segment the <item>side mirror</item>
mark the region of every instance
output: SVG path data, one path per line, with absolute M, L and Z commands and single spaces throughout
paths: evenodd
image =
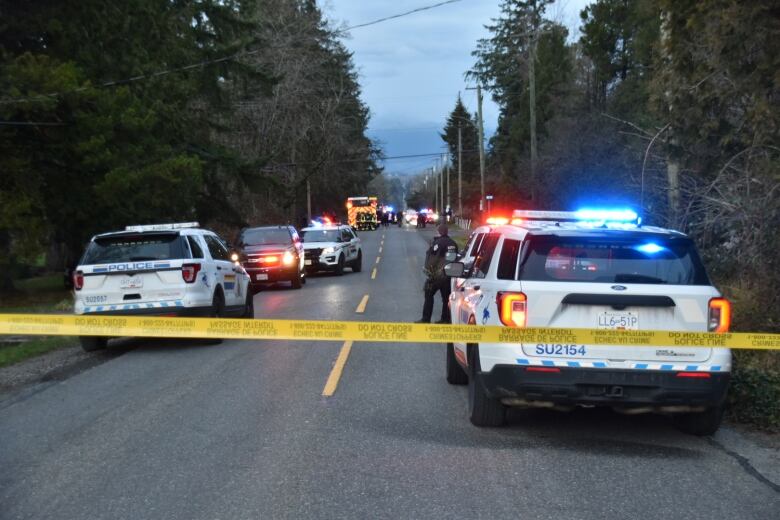
M 465 269 L 465 265 L 461 262 L 452 262 L 444 265 L 444 271 L 445 275 L 451 278 L 459 278 L 464 277 Z
M 448 262 L 455 262 L 457 259 L 458 255 L 457 251 L 452 250 L 448 250 L 445 256 L 445 260 Z

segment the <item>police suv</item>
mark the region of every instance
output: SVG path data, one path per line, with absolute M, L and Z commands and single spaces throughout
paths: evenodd
M 353 272 L 360 272 L 362 268 L 362 250 L 361 241 L 351 227 L 346 225 L 327 224 L 325 225 L 314 225 L 301 230 L 304 250 L 304 268 L 309 272 L 326 270 L 334 272 L 338 275 L 342 275 L 345 267 L 350 267 Z
M 75 314 L 109 315 L 209 316 L 213 317 L 228 316 L 253 318 L 254 314 L 252 293 L 249 289 L 249 276 L 241 266 L 231 261 L 228 249 L 223 241 L 213 232 L 199 228 L 197 223 L 183 223 L 139 226 L 129 226 L 123 231 L 100 234 L 92 238 L 73 275 Z M 83 350 L 91 351 L 106 347 L 107 338 L 95 337 L 81 337 Z
M 584 210 L 576 212 L 514 211 L 512 220 L 481 227 L 471 235 L 462 260 L 445 265 L 445 272 L 453 278 L 453 291 L 449 302 L 453 324 L 531 327 L 727 332 L 730 324 L 730 305 L 712 285 L 691 239 L 678 231 L 642 225 L 636 214 L 629 210 Z M 699 435 L 713 434 L 719 426 L 731 368 L 730 349 L 673 346 L 647 347 L 569 343 L 478 344 L 452 343 L 446 347 L 446 378 L 451 384 L 467 384 L 470 421 L 477 426 L 497 426 L 504 423 L 506 406 L 535 407 L 569 410 L 576 406 L 607 406 L 624 413 L 658 412 L 672 414 L 680 430 Z

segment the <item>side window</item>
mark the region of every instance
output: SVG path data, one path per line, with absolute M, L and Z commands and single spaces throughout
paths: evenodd
M 518 240 L 504 239 L 499 260 L 497 274 L 497 279 L 512 280 L 516 279 L 517 265 L 521 242 Z
M 350 233 L 345 229 L 341 229 L 341 240 L 344 242 L 349 242 L 351 239 Z
M 473 258 L 476 257 L 479 252 L 481 246 L 484 238 L 486 234 L 484 233 L 479 233 L 474 235 L 473 246 L 466 256 Z
M 478 252 L 476 256 L 473 271 L 472 270 L 474 278 L 485 278 L 490 266 L 495 250 L 497 244 L 500 237 L 499 233 L 487 233 L 482 241 Z
M 189 245 L 192 254 L 192 258 L 200 259 L 204 258 L 204 254 L 203 250 L 196 237 L 189 234 L 186 238 Z
M 220 240 L 219 240 L 214 236 L 209 235 L 205 235 L 204 238 L 210 253 L 213 259 L 218 260 L 222 260 L 229 261 L 229 254 L 227 250 Z

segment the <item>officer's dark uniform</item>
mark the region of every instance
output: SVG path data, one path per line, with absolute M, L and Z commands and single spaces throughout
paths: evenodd
M 426 254 L 425 267 L 428 277 L 425 283 L 424 290 L 425 297 L 423 311 L 422 323 L 430 323 L 432 315 L 435 295 L 440 291 L 442 300 L 442 308 L 441 323 L 451 323 L 448 302 L 451 291 L 451 280 L 443 273 L 443 267 L 446 262 L 446 255 L 448 251 L 457 252 L 457 245 L 448 235 L 447 225 L 442 225 L 438 228 L 440 236 L 434 238 Z

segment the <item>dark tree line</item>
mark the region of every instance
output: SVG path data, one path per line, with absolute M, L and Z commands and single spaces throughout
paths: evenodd
M 10 265 L 28 262 L 45 253 L 51 269 L 73 261 L 90 235 L 134 223 L 195 220 L 228 233 L 243 225 L 273 222 L 297 222 L 305 215 L 307 182 L 319 210 L 341 207 L 344 192 L 360 191 L 377 175 L 377 150 L 365 134 L 369 113 L 362 100 L 351 56 L 312 0 L 88 0 L 36 1 L 0 0 L 0 262 L 7 286 Z
M 564 27 L 546 16 L 544 0 L 503 0 L 501 16 L 488 27 L 491 36 L 477 43 L 475 67 L 466 76 L 483 84 L 500 107 L 498 130 L 489 142 L 486 192 L 497 194 L 496 203 L 505 207 L 556 209 L 601 204 L 626 204 L 640 209 L 647 222 L 685 230 L 697 239 L 715 282 L 737 302 L 737 322 L 745 328 L 780 330 L 780 274 L 776 257 L 780 244 L 780 53 L 780 3 L 715 0 L 597 0 L 581 12 L 582 29 L 575 42 Z M 534 80 L 537 145 L 535 177 L 533 173 L 530 107 L 531 72 Z M 473 185 L 469 186 L 471 201 L 480 198 Z M 449 119 L 444 130 L 447 137 L 452 124 Z M 477 205 L 472 202 L 468 210 L 475 213 Z

